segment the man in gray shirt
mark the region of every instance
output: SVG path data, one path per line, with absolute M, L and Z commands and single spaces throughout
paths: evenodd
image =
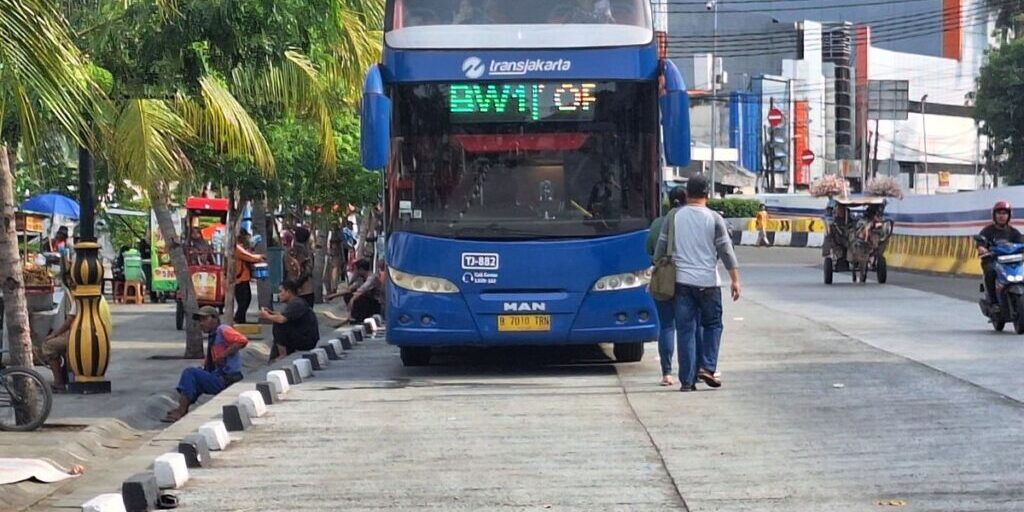
M 707 207 L 709 184 L 704 176 L 694 176 L 687 184 L 688 206 L 679 210 L 674 219 L 675 232 L 672 258 L 676 267 L 675 311 L 681 391 L 694 391 L 697 379 L 714 388 L 721 387 L 721 380 L 715 376 L 723 326 L 722 313 L 721 281 L 717 267 L 719 258 L 729 273 L 731 280 L 731 294 L 734 301 L 739 299 L 741 292 L 739 268 L 725 220 Z M 658 260 L 668 252 L 669 224 L 667 221 L 661 230 L 654 259 Z M 703 330 L 702 342 L 698 345 L 696 338 L 696 321 L 698 317 Z

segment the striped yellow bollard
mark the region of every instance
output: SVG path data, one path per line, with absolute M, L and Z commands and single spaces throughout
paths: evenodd
M 109 363 L 110 349 L 111 325 L 109 315 L 103 315 L 104 308 L 102 290 L 103 268 L 99 260 L 98 253 L 100 246 L 93 241 L 79 242 L 75 247 L 76 256 L 70 270 L 70 275 L 74 288 L 72 293 L 76 302 L 78 314 L 72 324 L 69 336 L 68 355 L 68 367 L 74 375 L 74 382 L 69 385 L 69 391 L 82 394 L 99 393 L 110 393 L 112 384 L 104 376 Z

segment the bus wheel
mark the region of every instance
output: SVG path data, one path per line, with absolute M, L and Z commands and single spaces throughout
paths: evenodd
M 400 347 L 400 357 L 405 367 L 428 366 L 431 358 L 431 347 Z
M 641 361 L 644 353 L 644 344 L 642 343 L 615 343 L 613 351 L 617 362 L 636 362 Z

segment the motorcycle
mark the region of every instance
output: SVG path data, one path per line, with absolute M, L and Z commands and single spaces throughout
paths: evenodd
M 982 312 L 991 322 L 995 330 L 1001 332 L 1007 322 L 1012 323 L 1017 334 L 1024 334 L 1024 244 L 1008 243 L 989 244 L 983 237 L 978 236 L 974 239 L 980 244 L 989 248 L 989 253 L 982 257 L 985 260 L 992 261 L 996 272 L 996 295 L 999 305 L 994 305 L 989 302 L 984 283 L 979 287 L 983 298 L 978 302 Z

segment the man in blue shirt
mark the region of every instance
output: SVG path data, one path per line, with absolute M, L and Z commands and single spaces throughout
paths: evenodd
M 187 414 L 189 408 L 203 394 L 216 395 L 232 384 L 242 380 L 242 364 L 240 351 L 249 343 L 246 337 L 228 325 L 221 325 L 218 310 L 211 306 L 203 306 L 195 316 L 204 332 L 208 334 L 208 343 L 205 363 L 202 368 L 187 368 L 182 372 L 177 389 L 179 396 L 179 406 L 167 414 L 163 421 L 174 422 Z

